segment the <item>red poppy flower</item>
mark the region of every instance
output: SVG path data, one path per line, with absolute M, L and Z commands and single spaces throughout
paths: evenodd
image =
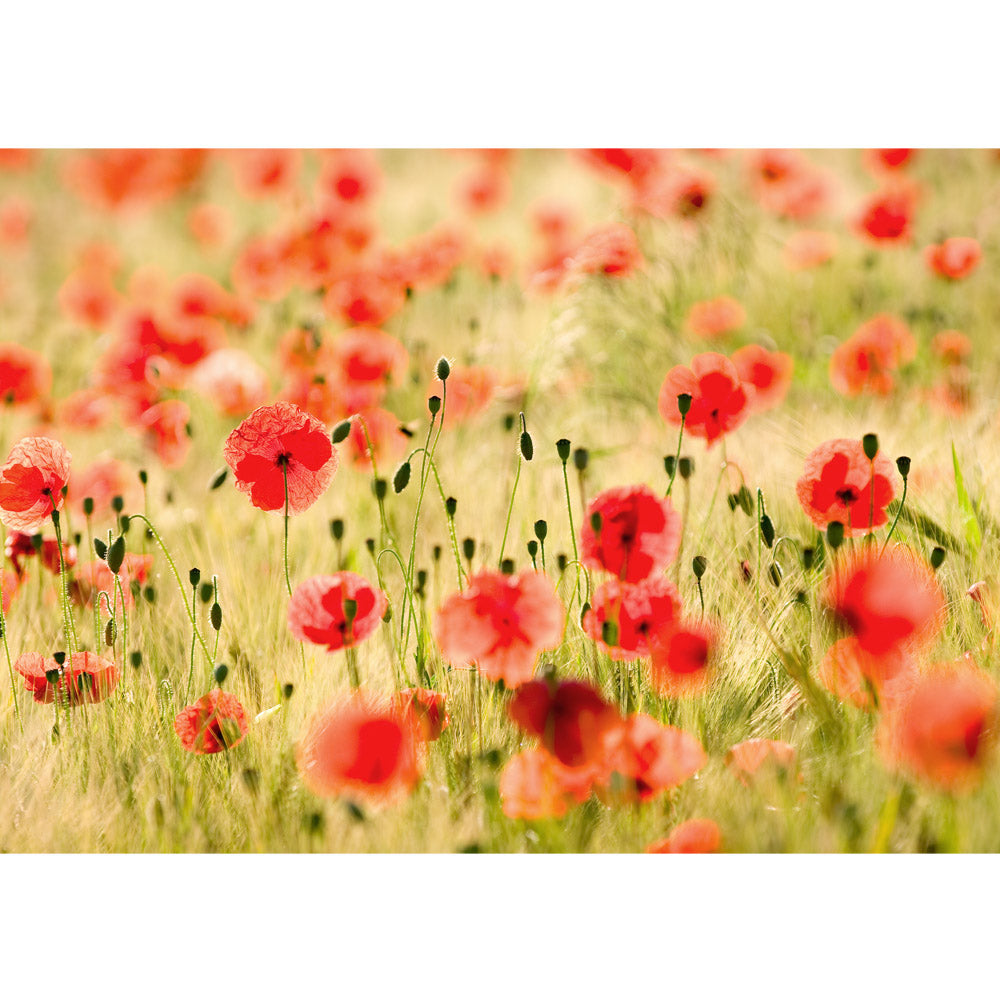
M 916 353 L 916 342 L 908 328 L 900 319 L 887 314 L 880 314 L 862 325 L 849 338 L 836 348 L 830 361 L 830 377 L 834 388 L 843 395 L 852 396 L 865 392 L 888 396 L 894 385 L 892 373 L 903 364 L 913 359 Z
M 229 292 L 213 279 L 201 273 L 182 275 L 174 284 L 170 296 L 170 312 L 174 317 L 200 318 L 213 318 L 242 327 L 248 325 L 253 316 L 252 306 Z
M 740 329 L 746 323 L 746 312 L 742 305 L 731 296 L 721 296 L 713 299 L 694 303 L 687 314 L 686 323 L 690 330 L 698 336 L 708 339 L 716 338 Z
M 68 480 L 71 458 L 66 448 L 59 442 L 47 437 L 26 437 L 16 443 L 0 473 L 0 519 L 11 530 L 33 533 L 49 518 L 53 510 L 61 510 L 64 502 L 62 491 Z
M 865 651 L 854 636 L 849 636 L 834 643 L 827 651 L 818 669 L 818 678 L 825 688 L 839 699 L 864 709 L 875 708 L 892 700 L 898 690 L 915 676 L 916 667 L 902 649 L 891 649 L 879 656 Z
M 717 852 L 721 846 L 721 833 L 716 823 L 710 819 L 694 818 L 677 825 L 668 837 L 649 845 L 646 849 L 646 853 L 656 854 L 663 853 L 667 854 L 710 853 Z
M 585 801 L 590 795 L 589 775 L 578 773 L 564 766 L 553 756 L 540 747 L 520 752 L 508 761 L 500 777 L 499 790 L 504 814 L 510 818 L 530 820 L 562 817 L 573 804 Z
M 796 754 L 795 748 L 789 743 L 765 739 L 751 739 L 730 747 L 726 754 L 726 763 L 744 780 L 757 774 L 765 765 L 769 765 L 780 771 L 787 771 L 793 766 Z
M 284 195 L 294 190 L 302 159 L 302 151 L 291 149 L 232 149 L 229 154 L 235 170 L 237 185 L 242 194 L 252 199 L 261 199 Z
M 122 297 L 115 287 L 110 275 L 106 272 L 83 268 L 71 273 L 59 288 L 58 299 L 62 314 L 73 323 L 99 330 L 105 329 L 113 320 L 123 301 Z
M 624 584 L 617 580 L 608 581 L 596 588 L 591 599 L 592 606 L 584 616 L 582 624 L 584 630 L 612 659 L 621 660 L 650 656 L 650 638 L 661 632 L 675 621 L 681 607 L 681 599 L 675 586 L 662 575 L 650 577 L 635 585 Z
M 526 732 L 541 739 L 543 747 L 555 756 L 562 765 L 571 768 L 578 768 L 599 763 L 604 754 L 604 744 L 609 732 L 622 723 L 616 709 L 605 701 L 597 690 L 588 684 L 578 681 L 550 682 L 546 680 L 534 680 L 519 687 L 508 706 L 508 716 Z
M 496 211 L 510 198 L 510 179 L 507 170 L 490 164 L 486 164 L 477 168 L 472 172 L 460 178 L 456 192 L 458 202 L 468 212 L 478 215 Z
M 405 375 L 409 360 L 407 350 L 398 339 L 374 327 L 357 327 L 345 331 L 324 347 L 320 362 L 341 383 L 346 409 L 353 411 L 375 406 L 382 400 L 388 386 L 400 383 Z
M 651 679 L 660 693 L 669 697 L 683 697 L 700 693 L 711 683 L 713 654 L 717 641 L 715 628 L 708 624 L 691 621 L 686 623 L 675 622 L 656 632 L 648 639 L 651 659 Z
M 894 546 L 881 553 L 872 545 L 847 555 L 827 582 L 824 598 L 837 617 L 852 631 L 862 649 L 878 657 L 894 649 L 914 649 L 928 645 L 942 628 L 946 617 L 945 597 L 930 566 L 915 552 L 903 546 Z
M 606 744 L 606 766 L 610 775 L 604 788 L 605 795 L 615 801 L 647 801 L 665 790 L 677 787 L 698 772 L 708 760 L 700 742 L 689 733 L 668 725 L 663 725 L 648 715 L 636 714 L 631 716 L 609 734 Z
M 325 152 L 318 184 L 319 194 L 336 202 L 358 205 L 365 204 L 373 200 L 381 185 L 381 171 L 376 155 L 370 150 L 356 150 L 342 149 Z
M 896 496 L 892 480 L 893 468 L 891 461 L 879 451 L 872 462 L 865 455 L 861 441 L 849 439 L 834 439 L 821 444 L 806 459 L 804 475 L 797 481 L 796 492 L 801 506 L 816 526 L 824 530 L 833 521 L 841 522 L 848 537 L 860 536 L 888 522 L 886 507 Z
M 251 356 L 242 350 L 226 348 L 211 353 L 194 367 L 188 382 L 189 387 L 211 401 L 225 415 L 241 417 L 265 403 L 269 395 L 269 386 L 266 372 Z
M 335 703 L 313 720 L 297 749 L 297 765 L 306 786 L 318 796 L 357 795 L 376 802 L 393 798 L 410 791 L 420 779 L 419 729 L 412 715 L 391 704 L 384 703 L 363 692 L 358 692 L 346 700 Z
M 475 664 L 483 675 L 491 680 L 503 680 L 508 687 L 515 687 L 531 680 L 538 654 L 545 649 L 555 648 L 562 641 L 564 609 L 552 583 L 545 575 L 530 570 L 509 577 L 494 571 L 484 570 L 471 577 L 465 590 L 449 597 L 439 611 L 435 623 L 435 636 L 443 657 L 454 665 Z
M 942 277 L 953 280 L 958 280 L 968 277 L 979 265 L 982 255 L 980 244 L 976 239 L 969 237 L 951 237 L 938 244 L 929 246 L 924 250 L 925 261 L 931 270 Z
M 338 466 L 338 459 L 324 425 L 292 403 L 278 402 L 254 411 L 228 436 L 224 449 L 224 456 L 234 475 L 237 488 L 248 496 L 255 507 L 268 511 L 284 511 L 286 499 L 286 479 L 288 512 L 298 514 L 311 507 L 327 488 Z
M 79 652 L 67 657 L 61 669 L 54 658 L 45 658 L 41 653 L 25 653 L 18 657 L 13 668 L 24 677 L 25 689 L 31 692 L 35 701 L 41 703 L 51 703 L 58 698 L 61 702 L 68 695 L 71 706 L 101 702 L 114 691 L 119 679 L 119 672 L 114 663 L 90 652 Z M 56 670 L 60 676 L 56 683 L 50 683 L 45 674 Z
M 46 539 L 41 542 L 41 549 L 36 549 L 31 535 L 16 531 L 8 534 L 5 543 L 5 555 L 11 562 L 18 577 L 23 577 L 24 571 L 23 560 L 37 554 L 41 557 L 42 564 L 53 573 L 57 575 L 61 571 L 58 545 L 56 539 Z M 63 560 L 67 568 L 73 567 L 77 560 L 77 547 L 70 543 L 62 543 Z
M 234 264 L 232 271 L 233 285 L 241 296 L 274 303 L 285 297 L 292 288 L 294 278 L 288 258 L 286 240 L 273 236 L 261 236 L 246 244 Z
M 834 256 L 838 244 L 837 237 L 830 232 L 807 230 L 801 230 L 791 235 L 786 242 L 782 254 L 783 262 L 788 269 L 794 271 L 811 269 L 826 263 Z
M 195 754 L 212 754 L 233 748 L 245 738 L 249 728 L 249 723 L 244 707 L 231 693 L 215 689 L 199 699 L 195 703 L 183 709 L 175 718 L 174 728 L 184 749 Z
M 883 715 L 878 735 L 878 745 L 888 765 L 905 770 L 925 781 L 952 792 L 966 791 L 980 782 L 996 741 L 998 705 L 998 691 L 994 680 L 967 660 L 963 663 L 937 665 L 919 678 L 906 698 Z
M 373 267 L 356 270 L 341 277 L 329 288 L 324 299 L 324 307 L 329 315 L 335 316 L 352 325 L 380 326 L 398 312 L 406 302 L 405 285 L 395 276 Z
M 48 361 L 38 353 L 15 343 L 1 343 L 0 348 L 0 401 L 10 404 L 23 404 L 35 402 L 49 393 L 52 382 L 52 372 Z
M 605 570 L 626 582 L 637 583 L 669 565 L 677 555 L 681 536 L 681 519 L 668 499 L 661 499 L 646 485 L 637 485 L 610 489 L 596 496 L 589 504 L 581 531 L 582 560 L 586 566 Z M 600 515 L 599 532 L 593 529 L 594 514 Z
M 437 740 L 450 723 L 450 717 L 446 708 L 445 694 L 437 691 L 421 688 L 408 688 L 397 693 L 394 701 L 405 712 L 410 713 L 416 722 L 420 741 L 429 742 Z
M 918 151 L 913 149 L 871 149 L 866 152 L 866 160 L 872 165 L 880 169 L 889 170 L 898 170 L 910 163 Z
M 685 431 L 693 436 L 705 438 L 708 445 L 740 426 L 750 414 L 754 391 L 752 386 L 743 382 L 733 363 L 723 355 L 715 353 L 704 353 L 693 358 L 690 367 L 676 366 L 669 371 L 659 394 L 659 413 L 668 424 L 679 426 L 682 418 L 678 408 L 677 399 L 680 394 L 690 394 L 692 402 L 685 421 Z
M 773 352 L 755 344 L 742 347 L 733 353 L 732 361 L 741 379 L 755 388 L 750 405 L 752 412 L 761 412 L 776 408 L 783 402 L 791 382 L 794 363 L 790 355 L 777 351 Z
M 303 581 L 295 590 L 288 605 L 288 621 L 291 632 L 299 640 L 326 646 L 329 652 L 354 646 L 374 633 L 387 607 L 386 594 L 359 575 L 346 571 L 334 574 L 315 576 Z M 356 610 L 352 618 L 345 609 L 345 601 L 356 602 Z
M 621 223 L 610 223 L 590 231 L 572 254 L 572 266 L 576 271 L 587 274 L 603 274 L 615 277 L 626 277 L 642 265 L 643 259 L 636 235 L 632 229 Z
M 911 229 L 913 210 L 913 197 L 908 191 L 891 189 L 879 192 L 871 196 L 865 204 L 858 220 L 857 225 L 861 233 L 877 243 L 897 243 L 908 242 L 911 236 Z

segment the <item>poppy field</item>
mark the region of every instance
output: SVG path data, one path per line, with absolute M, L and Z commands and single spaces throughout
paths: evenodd
M 1000 507 L 990 487 L 1000 472 L 998 439 L 1000 158 L 992 149 L 4 150 L 0 151 L 0 512 L 4 532 L 0 672 L 0 850 L 7 852 L 734 852 L 994 852 L 1000 845 L 1000 684 L 994 632 L 1000 610 Z

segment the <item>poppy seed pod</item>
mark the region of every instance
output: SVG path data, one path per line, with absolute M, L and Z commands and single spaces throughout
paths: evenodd
M 344 535 L 345 525 L 343 519 L 337 518 L 330 521 L 330 528 L 331 534 L 335 541 L 340 541 Z
M 868 433 L 863 436 L 862 445 L 865 456 L 872 462 L 879 451 L 879 444 L 877 435 L 873 433 Z
M 682 479 L 686 480 L 690 478 L 694 471 L 694 462 L 692 458 L 685 456 L 680 458 L 678 465 L 678 471 Z
M 107 551 L 107 564 L 112 573 L 117 575 L 123 563 L 125 554 L 125 540 L 124 535 L 119 535 L 114 541 Z
M 571 443 L 568 439 L 563 438 L 557 441 L 556 444 L 557 452 L 560 459 L 564 464 L 568 461 L 570 455 Z
M 514 560 L 510 558 L 504 558 L 501 563 L 500 570 L 504 576 L 509 576 L 513 574 L 515 567 Z
M 911 461 L 908 456 L 899 456 L 896 461 L 897 470 L 898 470 L 902 478 L 906 479 L 908 476 L 910 471 Z
M 406 487 L 410 479 L 411 467 L 409 461 L 404 461 L 397 469 L 393 478 L 393 487 L 396 494 L 401 493 Z
M 447 380 L 451 372 L 451 366 L 448 360 L 443 356 L 436 362 L 435 371 L 436 378 L 443 382 Z
M 440 413 L 441 405 L 441 396 L 433 395 L 428 398 L 428 409 L 432 416 L 436 416 L 439 411 Z
M 692 561 L 692 569 L 697 579 L 700 580 L 703 576 L 707 567 L 707 558 L 701 555 L 697 555 Z
M 844 526 L 841 522 L 835 521 L 831 521 L 827 527 L 827 543 L 830 548 L 836 550 L 842 544 L 844 537 Z
M 578 472 L 582 472 L 586 470 L 589 463 L 589 451 L 585 448 L 576 448 L 573 453 L 573 457 L 574 465 Z
M 89 517 L 93 514 L 94 508 L 94 499 L 88 496 L 83 499 L 83 509 L 85 516 Z
M 192 587 L 197 587 L 201 577 L 200 569 L 194 567 L 189 572 L 189 580 Z
M 539 519 L 534 524 L 534 532 L 539 541 L 543 543 L 547 535 L 547 522 L 543 519 Z
M 463 554 L 467 560 L 471 561 L 474 557 L 476 546 L 475 539 L 468 537 L 462 540 L 462 548 Z
M 454 518 L 457 510 L 457 499 L 453 497 L 448 497 L 445 502 L 446 511 L 448 518 Z
M 228 665 L 221 663 L 216 666 L 214 673 L 214 676 L 217 684 L 222 685 L 228 676 Z
M 692 396 L 687 393 L 682 393 L 677 396 L 677 408 L 682 417 L 686 417 L 691 408 L 692 402 Z

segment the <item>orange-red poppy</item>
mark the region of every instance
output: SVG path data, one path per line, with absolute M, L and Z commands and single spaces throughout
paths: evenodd
M 714 853 L 720 849 L 722 841 L 721 833 L 716 823 L 710 819 L 692 818 L 677 825 L 667 838 L 651 843 L 646 849 L 646 853 L 656 854 L 663 853 L 669 854 Z
M 12 449 L 5 464 L 0 471 L 0 519 L 8 529 L 32 533 L 42 526 L 55 510 L 62 510 L 64 502 L 62 491 L 68 480 L 72 457 L 63 444 L 53 439 L 45 437 L 26 437 L 17 442 Z
M 677 555 L 681 536 L 681 518 L 668 499 L 661 499 L 647 486 L 641 484 L 609 489 L 596 496 L 588 505 L 581 531 L 581 556 L 585 565 L 611 573 L 624 582 L 637 583 L 669 565 Z
M 228 692 L 216 689 L 210 692 L 182 710 L 174 719 L 174 728 L 184 749 L 193 753 L 207 755 L 231 749 L 241 743 L 250 729 L 245 709 L 235 696 Z
M 742 381 L 753 386 L 754 390 L 750 405 L 753 412 L 763 412 L 778 407 L 783 401 L 791 383 L 794 362 L 790 355 L 777 351 L 769 351 L 758 344 L 749 344 L 735 351 L 731 359 Z
M 595 589 L 591 599 L 592 606 L 583 617 L 582 627 L 611 658 L 618 660 L 632 659 L 649 656 L 651 638 L 673 624 L 680 612 L 681 600 L 676 587 L 661 573 L 633 585 L 614 580 L 607 581 Z
M 873 545 L 847 554 L 835 567 L 827 581 L 824 593 L 825 602 L 854 635 L 860 647 L 869 653 L 879 656 L 896 649 L 914 650 L 929 645 L 943 627 L 946 617 L 945 597 L 932 569 L 920 554 L 898 544 L 882 552 Z
M 435 622 L 435 637 L 443 657 L 454 665 L 476 665 L 481 673 L 490 680 L 503 680 L 508 687 L 515 687 L 531 680 L 539 652 L 557 647 L 563 636 L 564 610 L 551 581 L 544 574 L 528 571 L 509 576 L 494 571 L 484 570 L 470 577 L 465 590 L 448 598 L 438 612 Z
M 365 692 L 357 692 L 349 698 L 335 703 L 312 720 L 296 751 L 298 769 L 306 786 L 316 794 L 323 796 L 351 795 L 377 802 L 385 801 L 409 792 L 419 781 L 422 769 L 418 726 L 411 713 Z
M 924 254 L 927 265 L 932 271 L 942 277 L 956 281 L 968 277 L 978 266 L 982 257 L 981 246 L 976 239 L 969 237 L 951 237 L 938 244 L 931 245 L 925 248 Z
M 287 615 L 290 630 L 297 639 L 325 646 L 331 652 L 356 645 L 374 633 L 388 605 L 385 594 L 358 574 L 346 571 L 333 574 L 310 577 L 297 586 L 289 602 Z
M 696 437 L 703 437 L 710 446 L 721 437 L 739 427 L 749 416 L 753 403 L 754 387 L 742 380 L 733 362 L 723 355 L 709 352 L 695 356 L 689 366 L 676 366 L 668 372 L 659 394 L 658 406 L 660 414 L 668 424 L 679 426 L 683 420 L 678 408 L 678 397 L 683 394 L 691 395 L 691 404 L 684 423 L 686 432 Z
M 693 304 L 687 313 L 686 324 L 690 330 L 698 336 L 708 339 L 718 338 L 742 328 L 746 322 L 746 312 L 743 306 L 735 299 L 729 296 L 720 296 L 713 299 L 700 301 Z
M 287 507 L 289 513 L 300 513 L 312 506 L 328 487 L 338 466 L 338 459 L 324 425 L 292 403 L 278 402 L 254 411 L 228 436 L 224 449 L 224 458 L 233 472 L 237 488 L 250 498 L 253 505 L 260 510 L 282 512 Z
M 881 452 L 877 452 L 873 461 L 867 458 L 861 442 L 853 439 L 833 439 L 818 446 L 806 459 L 804 475 L 796 483 L 796 492 L 802 508 L 817 527 L 824 529 L 832 522 L 841 522 L 848 537 L 859 536 L 887 523 L 888 517 L 886 508 L 895 496 L 892 462 Z
M 14 668 L 24 679 L 25 689 L 31 692 L 35 702 L 46 703 L 67 699 L 72 706 L 97 703 L 108 697 L 116 688 L 120 675 L 114 663 L 91 652 L 79 652 L 67 657 L 61 667 L 54 658 L 47 658 L 36 652 L 21 654 L 14 663 Z M 55 683 L 50 682 L 47 676 L 53 672 L 59 675 Z

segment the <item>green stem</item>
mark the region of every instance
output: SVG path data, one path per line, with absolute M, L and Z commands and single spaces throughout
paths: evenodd
M 880 555 L 884 552 L 894 532 L 905 504 L 907 493 L 908 481 L 908 477 L 903 476 L 903 491 L 900 502 L 886 538 L 880 551 Z
M 522 457 L 519 451 L 517 466 L 504 531 L 498 563 L 498 567 L 502 565 L 506 543 L 508 535 L 516 493 L 520 475 L 522 463 Z
M 686 419 L 686 414 L 682 414 L 676 454 L 666 494 L 667 498 L 671 495 L 679 464 L 684 430 Z

